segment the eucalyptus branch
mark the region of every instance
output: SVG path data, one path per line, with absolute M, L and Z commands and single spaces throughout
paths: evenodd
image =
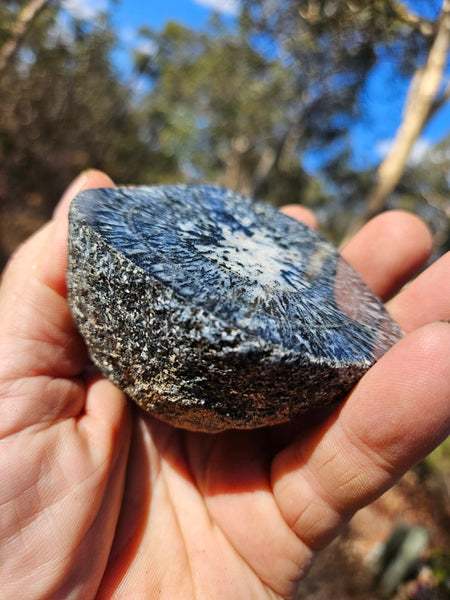
M 350 236 L 356 230 L 367 220 L 382 210 L 389 195 L 395 188 L 403 175 L 409 156 L 414 145 L 427 123 L 449 95 L 450 89 L 438 96 L 441 86 L 447 62 L 450 43 L 450 0 L 443 0 L 440 15 L 437 21 L 436 33 L 432 42 L 425 65 L 417 71 L 412 80 L 402 120 L 388 153 L 378 168 L 376 184 L 367 198 L 366 211 L 361 219 L 356 219 L 350 226 L 346 237 Z
M 45 7 L 49 0 L 31 0 L 20 10 L 15 22 L 12 26 L 9 38 L 6 41 L 0 48 L 0 73 L 5 70 L 9 62 L 17 51 L 20 45 L 31 25 L 38 15 Z
M 436 98 L 431 108 L 427 120 L 427 124 L 435 115 L 450 99 L 450 81 L 449 81 L 440 96 Z

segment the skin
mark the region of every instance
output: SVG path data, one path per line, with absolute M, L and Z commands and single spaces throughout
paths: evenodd
M 399 289 L 418 269 L 430 254 L 431 242 L 427 228 L 416 217 L 400 212 L 386 213 L 372 220 L 341 252 L 383 300 L 406 334 L 367 374 L 338 409 L 314 412 L 286 425 L 269 429 L 208 435 L 177 430 L 146 415 L 128 403 L 122 393 L 88 366 L 86 351 L 71 318 L 65 295 L 65 279 L 68 207 L 77 190 L 114 185 L 106 175 L 91 170 L 76 180 L 65 194 L 52 220 L 17 250 L 5 272 L 0 290 L 0 598 L 90 599 L 291 598 L 317 552 L 324 548 L 358 509 L 374 500 L 447 436 L 450 428 L 450 324 L 442 321 L 450 318 L 450 254 L 441 258 L 398 294 Z M 312 213 L 290 206 L 288 213 L 314 226 Z

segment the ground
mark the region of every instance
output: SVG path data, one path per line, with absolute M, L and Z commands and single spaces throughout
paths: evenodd
M 382 600 L 382 596 L 374 585 L 374 578 L 371 568 L 377 553 L 398 523 L 424 526 L 429 533 L 430 541 L 419 564 L 423 567 L 420 574 L 400 587 L 392 598 L 398 600 L 448 600 L 449 589 L 438 591 L 437 577 L 427 565 L 435 552 L 445 555 L 448 565 L 450 548 L 450 503 L 444 477 L 423 463 L 405 475 L 394 488 L 384 494 L 381 498 L 357 513 L 338 540 L 320 555 L 308 576 L 301 585 L 298 596 L 298 600 Z M 445 577 L 450 578 L 448 570 Z

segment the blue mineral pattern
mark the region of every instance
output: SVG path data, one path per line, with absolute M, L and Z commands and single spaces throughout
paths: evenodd
M 95 364 L 146 411 L 177 426 L 204 431 L 218 431 L 229 428 L 252 428 L 286 421 L 304 410 L 341 400 L 370 366 L 402 336 L 380 301 L 356 273 L 317 232 L 284 215 L 268 205 L 217 187 L 177 185 L 86 190 L 77 196 L 70 209 L 68 286 L 71 309 Z

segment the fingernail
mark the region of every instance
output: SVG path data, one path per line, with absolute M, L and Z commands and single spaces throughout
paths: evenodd
M 61 199 L 56 206 L 53 214 L 53 218 L 56 218 L 61 211 L 65 210 L 66 204 L 72 200 L 78 192 L 82 190 L 87 181 L 88 175 L 88 171 L 83 171 L 74 179 L 64 193 Z

